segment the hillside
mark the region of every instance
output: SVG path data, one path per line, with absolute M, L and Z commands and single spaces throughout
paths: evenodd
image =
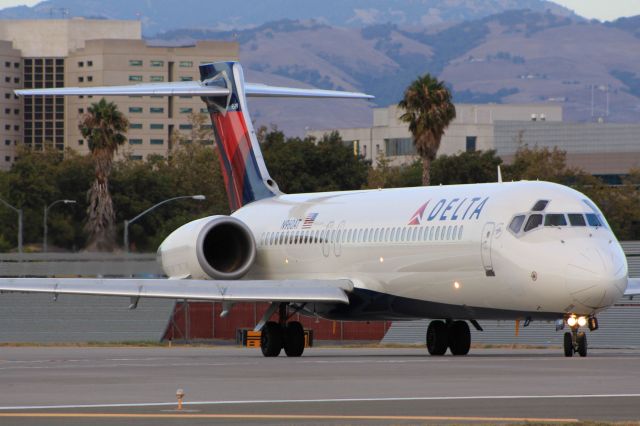
M 333 27 L 315 22 L 279 21 L 248 30 L 224 32 L 181 30 L 160 34 L 158 42 L 189 42 L 199 38 L 237 39 L 241 44 L 241 58 L 250 75 L 264 79 L 277 78 L 283 82 L 300 82 L 317 87 L 331 89 L 361 90 L 376 95 L 375 105 L 385 106 L 398 101 L 408 83 L 419 74 L 430 72 L 446 80 L 453 87 L 456 102 L 478 102 L 515 103 L 554 102 L 563 104 L 566 121 L 589 121 L 600 116 L 615 122 L 637 121 L 640 104 L 640 57 L 630 53 L 640 51 L 640 36 L 634 26 L 625 20 L 605 24 L 526 10 L 506 12 L 477 20 L 451 25 L 438 31 L 411 31 L 392 24 L 370 26 L 361 29 Z M 348 114 L 336 103 L 320 112 L 314 110 L 314 102 L 306 102 L 288 110 L 286 117 L 299 134 L 306 127 L 317 128 L 317 123 L 326 123 L 325 127 L 369 125 L 368 103 L 358 101 L 348 108 Z M 284 115 L 280 109 L 271 110 L 258 108 L 256 121 L 282 123 Z M 595 118 L 591 116 L 592 86 Z M 609 111 L 607 116 L 607 96 L 609 100 Z
M 151 35 L 177 28 L 195 28 L 223 30 L 255 27 L 267 22 L 285 19 L 300 20 L 314 19 L 332 26 L 357 28 L 367 25 L 390 23 L 405 27 L 430 26 L 438 24 L 472 20 L 513 9 L 529 9 L 542 12 L 549 10 L 556 14 L 573 16 L 572 12 L 554 3 L 543 0 L 437 0 L 326 0 L 321 2 L 306 0 L 275 0 L 231 1 L 225 2 L 217 1 L 183 0 L 178 2 L 169 0 L 50 0 L 41 2 L 32 7 L 13 7 L 0 10 L 0 19 L 46 19 L 66 17 L 88 17 L 106 19 L 138 19 L 142 21 L 144 35 Z

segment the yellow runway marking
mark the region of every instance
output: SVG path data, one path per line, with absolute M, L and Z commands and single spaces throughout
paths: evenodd
M 562 418 L 534 418 L 502 417 L 426 416 L 403 416 L 381 415 L 314 415 L 292 414 L 166 414 L 145 413 L 140 414 L 134 413 L 0 413 L 0 418 L 112 418 L 135 419 L 231 419 L 258 420 L 378 420 L 387 420 L 398 421 L 402 420 L 415 421 L 458 421 L 481 422 L 524 422 L 557 423 L 574 423 L 579 421 L 578 419 Z

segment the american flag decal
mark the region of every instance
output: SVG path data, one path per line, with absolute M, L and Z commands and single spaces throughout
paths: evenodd
M 302 225 L 302 229 L 306 229 L 310 228 L 313 224 L 318 215 L 318 213 L 311 213 L 306 216 Z

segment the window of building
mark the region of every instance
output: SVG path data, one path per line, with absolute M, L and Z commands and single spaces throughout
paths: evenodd
M 133 160 L 139 161 L 143 159 L 143 156 L 141 155 L 130 155 L 130 159 Z
M 93 66 L 93 62 L 91 61 L 87 61 L 87 66 L 89 66 L 89 67 Z
M 150 142 L 151 145 L 163 145 L 164 141 L 163 139 L 151 139 Z
M 162 107 L 151 107 L 150 110 L 151 113 L 162 113 L 164 112 L 164 108 Z
M 142 76 L 140 75 L 130 75 L 129 77 L 129 81 L 134 81 L 139 82 L 143 80 Z
M 92 76 L 88 76 L 87 79 L 87 81 L 91 82 L 93 81 L 93 77 Z
M 150 129 L 156 130 L 160 130 L 164 129 L 164 124 L 160 123 L 154 123 L 150 124 Z
M 194 127 L 190 124 L 180 124 L 179 127 L 180 130 L 190 130 Z
M 84 145 L 84 140 L 80 139 L 79 141 L 78 139 L 78 145 Z
M 202 113 L 208 113 L 208 109 L 206 108 L 201 108 L 200 111 Z
M 129 144 L 132 145 L 139 145 L 143 143 L 142 139 L 136 139 L 130 138 L 129 140 Z
M 152 67 L 163 67 L 164 65 L 164 61 L 158 60 L 153 60 L 149 62 Z
M 79 114 L 83 114 L 84 112 L 84 108 L 78 108 L 78 112 Z
M 193 77 L 187 76 L 181 76 L 180 79 L 180 81 L 193 81 Z
M 11 141 L 9 140 L 5 140 L 5 145 L 9 146 L 11 145 Z
M 143 61 L 141 60 L 129 60 L 129 65 L 132 66 L 141 66 L 143 65 Z
M 163 82 L 164 80 L 164 76 L 151 76 L 150 79 L 151 82 Z
M 143 109 L 142 107 L 129 107 L 129 113 L 142 113 Z
M 11 157 L 9 156 L 5 156 L 5 160 L 6 162 L 10 162 L 11 161 Z
M 6 113 L 4 114 L 9 114 L 11 113 L 11 109 L 9 108 L 5 108 L 4 112 Z
M 79 61 L 78 63 L 78 67 L 82 67 L 80 68 L 84 67 L 84 63 L 83 61 Z
M 143 127 L 144 126 L 140 123 L 130 123 L 129 128 L 132 129 L 142 129 Z
M 11 77 L 7 76 L 5 78 L 5 82 L 8 83 L 10 83 L 11 79 Z
M 9 68 L 11 66 L 11 62 L 10 61 L 6 61 L 5 63 L 5 67 Z
M 193 111 L 193 109 L 189 107 L 181 107 L 179 110 L 180 113 L 192 113 Z
M 387 156 L 396 156 L 411 155 L 415 155 L 416 153 L 415 147 L 411 138 L 394 138 L 390 139 L 385 139 L 385 151 Z
M 179 66 L 184 68 L 188 68 L 193 67 L 193 62 L 191 61 L 180 61 Z
M 476 151 L 477 137 L 478 136 L 467 136 L 466 139 L 466 152 L 472 152 Z
M 19 62 L 14 62 L 14 68 L 19 68 L 20 65 Z

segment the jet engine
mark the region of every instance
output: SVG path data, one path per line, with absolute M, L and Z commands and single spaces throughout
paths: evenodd
M 196 220 L 188 223 L 175 230 L 162 243 L 158 250 L 158 258 L 166 275 L 171 278 L 180 278 L 232 280 L 239 279 L 247 273 L 255 261 L 256 253 L 256 245 L 252 232 L 245 223 L 231 216 L 218 215 Z

